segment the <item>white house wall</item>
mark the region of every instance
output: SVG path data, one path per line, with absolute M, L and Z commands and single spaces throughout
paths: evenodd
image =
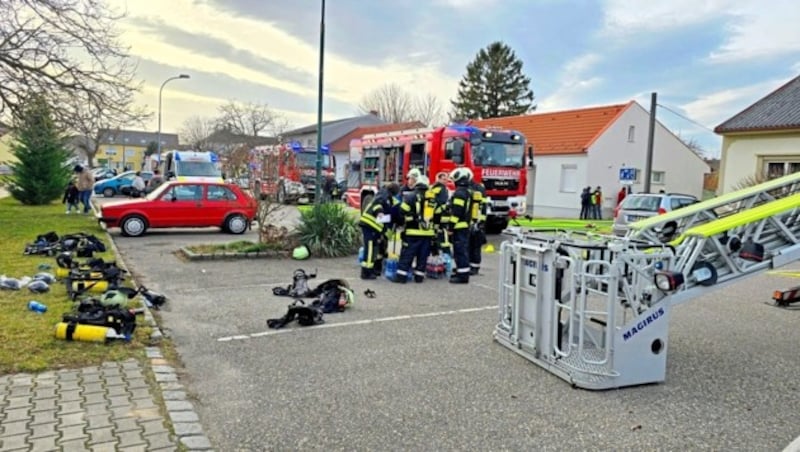
M 763 161 L 773 159 L 780 160 L 781 157 L 797 160 L 800 156 L 800 134 L 771 134 L 735 135 L 723 137 L 722 152 L 722 160 L 720 170 L 719 194 L 733 192 L 735 187 L 745 179 L 763 174 Z
M 534 199 L 534 216 L 541 217 L 578 218 L 580 211 L 580 192 L 585 183 L 587 176 L 587 159 L 585 154 L 577 154 L 573 155 L 548 155 L 534 156 L 534 162 L 536 166 L 536 175 Z M 570 180 L 574 175 L 574 184 L 561 180 L 568 172 Z
M 610 218 L 612 210 L 616 205 L 617 194 L 622 186 L 619 181 L 619 170 L 624 167 L 632 167 L 638 169 L 639 179 L 631 186 L 634 193 L 642 192 L 644 188 L 644 172 L 646 159 L 649 125 L 649 112 L 638 104 L 634 103 L 620 115 L 592 145 L 588 153 L 588 165 L 590 169 L 584 182 L 593 188 L 600 185 L 604 195 L 603 205 L 605 218 Z M 671 132 L 657 121 L 654 142 L 652 172 L 664 172 L 663 183 L 651 183 L 651 192 L 663 191 L 690 194 L 700 198 L 703 194 L 703 185 L 704 175 L 710 171 L 708 165 Z M 629 141 L 629 127 L 634 126 L 633 140 Z

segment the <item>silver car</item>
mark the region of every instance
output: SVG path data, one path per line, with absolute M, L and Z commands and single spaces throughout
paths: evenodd
M 612 228 L 614 235 L 623 236 L 628 232 L 628 224 L 650 217 L 663 214 L 699 202 L 697 198 L 691 195 L 674 193 L 660 193 L 656 194 L 633 194 L 627 195 L 621 204 L 614 211 L 614 222 Z

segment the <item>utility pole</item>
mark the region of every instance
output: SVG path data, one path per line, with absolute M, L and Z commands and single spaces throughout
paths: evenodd
M 321 191 L 322 179 L 321 175 L 322 169 L 322 128 L 323 106 L 323 86 L 324 64 L 325 25 L 325 0 L 321 0 L 321 12 L 320 35 L 318 89 L 318 103 L 316 151 L 315 203 L 320 205 L 321 199 Z
M 651 95 L 651 103 L 649 123 L 649 132 L 645 168 L 644 193 L 650 193 L 651 188 L 652 168 L 654 145 L 654 140 L 656 120 L 657 98 L 657 93 L 653 92 Z

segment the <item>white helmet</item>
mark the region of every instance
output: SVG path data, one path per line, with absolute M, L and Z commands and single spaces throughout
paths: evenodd
M 417 168 L 414 168 L 410 169 L 406 176 L 406 178 L 410 178 L 419 179 L 420 176 L 422 176 L 421 171 Z
M 449 176 L 452 181 L 457 182 L 463 180 L 470 180 L 472 175 L 470 170 L 468 168 L 460 167 L 452 171 Z
M 422 175 L 419 175 L 416 179 L 416 183 L 414 187 L 415 188 L 425 188 L 425 189 L 429 188 L 429 180 L 426 176 Z

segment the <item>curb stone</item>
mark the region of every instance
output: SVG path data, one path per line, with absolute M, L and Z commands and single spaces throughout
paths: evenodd
M 180 443 L 190 450 L 205 451 L 210 451 L 214 450 L 209 440 L 205 435 L 197 414 L 192 403 L 188 401 L 185 391 L 180 383 L 174 368 L 166 362 L 159 346 L 164 335 L 158 325 L 148 306 L 143 303 L 145 310 L 145 322 L 153 329 L 150 338 L 151 345 L 145 348 L 145 354 L 148 360 L 148 364 L 155 375 L 155 379 L 159 386 L 161 397 L 167 408 L 167 416 Z M 128 272 L 138 287 L 134 277 L 125 264 L 121 254 L 110 234 L 106 228 L 106 236 L 114 252 L 119 267 Z M 166 399 L 164 394 L 169 394 L 170 398 Z M 95 212 L 97 206 L 92 202 Z

